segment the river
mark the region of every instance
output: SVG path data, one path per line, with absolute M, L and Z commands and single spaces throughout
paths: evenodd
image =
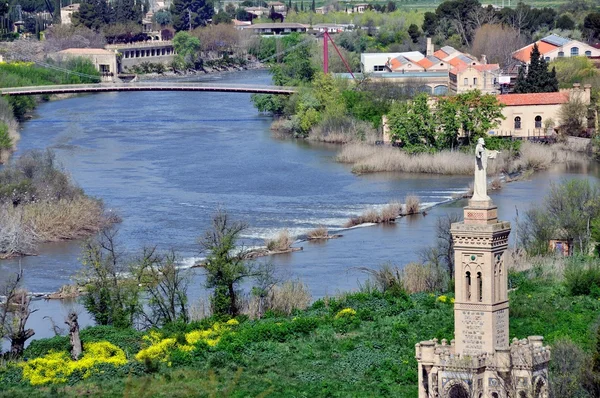
M 435 207 L 426 214 L 408 217 L 391 226 L 382 225 L 341 230 L 345 221 L 369 208 L 382 206 L 393 200 L 403 201 L 407 194 L 417 194 L 426 205 L 448 202 L 454 193 L 464 190 L 472 178 L 460 176 L 394 174 L 353 175 L 348 166 L 334 162 L 337 147 L 273 138 L 269 129 L 271 118 L 257 113 L 250 101 L 250 95 L 236 93 L 132 92 L 94 94 L 41 104 L 32 120 L 24 123 L 16 157 L 28 150 L 51 148 L 67 172 L 88 194 L 102 199 L 107 207 L 121 215 L 123 221 L 119 226 L 118 242 L 123 250 L 132 253 L 144 246 L 155 245 L 161 250 L 176 249 L 183 265 L 190 265 L 202 256 L 196 239 L 209 227 L 211 217 L 218 208 L 226 209 L 233 218 L 247 222 L 250 227 L 243 235 L 245 246 L 257 245 L 285 228 L 297 236 L 321 225 L 344 234 L 342 238 L 320 243 L 299 242 L 304 251 L 270 257 L 282 279 L 299 279 L 308 285 L 314 298 L 354 289 L 368 277 L 359 267 L 375 268 L 386 261 L 400 265 L 418 259 L 420 250 L 433 243 L 437 216 L 459 210 L 465 203 L 455 202 Z M 32 292 L 51 292 L 70 282 L 79 269 L 80 242 L 64 242 L 42 245 L 38 256 L 0 261 L 0 280 L 22 266 L 25 273 L 25 286 Z M 558 169 L 536 174 L 531 180 L 508 184 L 501 192 L 492 194 L 502 219 L 514 221 L 516 205 L 522 213 L 533 203 L 539 202 L 552 182 L 570 176 L 585 178 L 600 176 L 596 163 L 585 169 Z M 30 322 L 38 338 L 51 336 L 49 316 L 60 324 L 71 303 L 55 301 L 36 301 L 34 305 L 41 310 L 32 315 Z M 266 71 L 244 71 L 196 78 L 200 80 L 269 84 L 271 79 Z M 190 295 L 192 301 L 205 296 L 200 270 L 195 270 Z M 90 324 L 89 317 L 82 311 L 81 324 Z

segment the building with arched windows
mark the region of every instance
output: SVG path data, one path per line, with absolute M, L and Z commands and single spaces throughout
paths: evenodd
M 589 104 L 591 86 L 586 84 L 583 88 L 578 84 L 574 84 L 573 88 L 550 93 L 505 94 L 497 96 L 499 102 L 504 105 L 502 112 L 505 118 L 495 130 L 489 132 L 490 135 L 509 136 L 519 138 L 544 137 L 553 134 L 554 128 L 560 127 L 560 110 L 563 105 L 573 99 L 577 98 L 585 104 Z M 585 127 L 586 121 L 582 121 Z
M 541 55 L 546 61 L 550 61 L 556 58 L 580 56 L 592 57 L 596 57 L 600 56 L 600 50 L 590 45 L 577 40 L 562 37 L 555 34 L 552 34 L 543 38 L 536 42 L 522 48 L 513 53 L 513 58 L 521 63 L 530 64 L 530 55 L 534 45 L 536 43 Z

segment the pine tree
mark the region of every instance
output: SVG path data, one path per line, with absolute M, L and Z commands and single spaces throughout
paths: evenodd
M 312 0 L 311 9 L 312 12 L 315 12 L 316 11 L 316 7 L 315 0 Z
M 558 83 L 555 70 L 549 73 L 547 61 L 541 56 L 537 44 L 534 45 L 530 55 L 530 62 L 525 75 L 525 67 L 520 68 L 514 90 L 515 93 L 529 93 L 552 92 L 558 91 Z
M 303 0 L 301 2 L 301 11 L 303 12 L 304 11 L 304 7 Z

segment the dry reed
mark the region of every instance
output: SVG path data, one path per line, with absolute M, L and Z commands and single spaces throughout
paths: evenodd
M 272 311 L 278 314 L 289 316 L 296 310 L 301 310 L 306 309 L 313 299 L 306 284 L 299 281 L 287 281 L 280 285 L 276 285 L 269 289 L 268 294 L 264 297 L 252 296 L 247 302 L 244 311 L 245 314 L 254 319 L 259 318 L 267 311 Z
M 319 227 L 312 230 L 307 233 L 308 238 L 311 239 L 325 239 L 329 237 L 328 229 L 327 228 L 323 226 L 319 226 Z
M 42 241 L 56 241 L 73 239 L 77 239 L 89 235 L 98 231 L 107 225 L 108 221 L 104 215 L 103 207 L 101 202 L 87 197 L 82 196 L 71 200 L 61 200 L 54 202 L 34 202 L 24 205 L 23 218 L 25 222 L 30 222 L 34 227 L 36 233 Z
M 412 155 L 396 148 L 388 147 L 380 147 L 363 144 L 350 144 L 345 146 L 338 154 L 336 158 L 338 162 L 353 164 L 353 172 L 358 173 L 383 172 L 399 172 L 445 174 L 470 174 L 473 170 L 473 159 L 470 155 L 460 152 L 443 151 L 435 154 L 416 154 Z
M 427 292 L 436 292 L 445 291 L 447 288 L 447 274 L 439 267 L 431 264 L 413 263 L 409 263 L 402 269 L 401 276 L 402 286 L 408 293 Z
M 497 178 L 493 178 L 490 184 L 490 189 L 493 190 L 500 190 L 503 186 L 502 180 L 500 178 L 496 177 Z
M 409 215 L 418 213 L 420 209 L 420 199 L 418 196 L 414 195 L 408 195 L 405 199 L 405 214 Z
M 379 213 L 375 209 L 371 209 L 366 211 L 357 217 L 353 217 L 347 222 L 343 226 L 347 228 L 366 223 L 377 223 L 381 222 L 381 218 Z
M 290 249 L 294 241 L 293 237 L 289 233 L 287 229 L 280 232 L 274 239 L 267 239 L 265 242 L 266 246 L 269 251 L 286 251 Z
M 380 222 L 386 223 L 395 221 L 395 219 L 399 217 L 401 213 L 402 205 L 397 202 L 392 202 L 382 208 L 380 212 Z

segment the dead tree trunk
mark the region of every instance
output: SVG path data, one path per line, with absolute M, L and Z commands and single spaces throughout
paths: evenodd
M 70 340 L 71 348 L 71 356 L 73 360 L 77 360 L 81 355 L 83 350 L 79 332 L 78 315 L 73 311 L 69 313 L 69 314 L 65 322 L 69 327 Z
M 35 310 L 30 310 L 30 302 L 31 300 L 26 291 L 20 289 L 15 295 L 12 302 L 8 303 L 7 304 L 10 310 L 9 329 L 8 338 L 11 342 L 11 356 L 18 357 L 22 355 L 25 347 L 25 342 L 35 334 L 34 329 L 25 329 L 28 318 Z

